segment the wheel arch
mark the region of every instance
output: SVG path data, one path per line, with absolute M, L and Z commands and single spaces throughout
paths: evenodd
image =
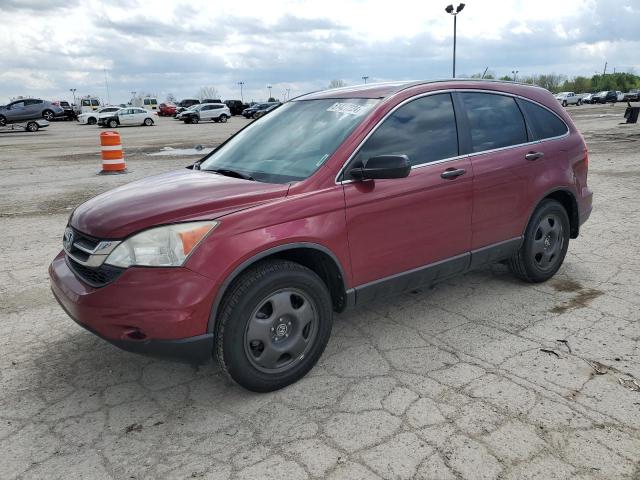
M 529 215 L 525 228 L 526 229 L 535 211 L 543 200 L 548 199 L 552 199 L 558 201 L 565 209 L 569 217 L 570 225 L 570 238 L 577 238 L 579 234 L 579 213 L 578 206 L 575 195 L 571 190 L 562 187 L 546 192 L 535 204 Z
M 269 259 L 276 259 L 289 260 L 300 264 L 315 272 L 323 281 L 329 290 L 331 297 L 334 311 L 340 312 L 353 303 L 353 290 L 346 290 L 345 272 L 340 262 L 334 253 L 323 245 L 307 242 L 297 242 L 273 247 L 256 254 L 238 265 L 224 281 L 215 297 L 208 322 L 207 333 L 214 333 L 220 306 L 233 281 L 250 268 L 260 262 Z

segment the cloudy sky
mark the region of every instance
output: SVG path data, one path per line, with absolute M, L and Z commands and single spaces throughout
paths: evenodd
M 202 86 L 215 86 L 223 99 L 240 98 L 239 80 L 244 82 L 244 100 L 262 100 L 268 96 L 267 85 L 272 85 L 274 96 L 282 98 L 288 88 L 291 96 L 326 87 L 331 79 L 341 79 L 350 84 L 361 83 L 364 74 L 374 81 L 451 77 L 452 18 L 443 11 L 448 0 L 396 0 L 389 2 L 366 0 L 175 1 L 113 0 L 0 0 L 0 104 L 17 95 L 71 99 L 69 88 L 77 88 L 77 95 L 94 94 L 106 100 L 105 72 L 112 104 L 128 101 L 132 91 L 153 93 L 163 101 L 169 91 L 179 98 L 194 96 Z M 518 70 L 519 74 L 554 73 L 591 76 L 608 62 L 608 71 L 640 70 L 640 0 L 468 0 L 458 19 L 458 75 L 482 72 L 486 66 L 498 76 Z

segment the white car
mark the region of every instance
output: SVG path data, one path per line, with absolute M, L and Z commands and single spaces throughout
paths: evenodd
M 181 120 L 183 119 L 182 117 L 185 113 L 190 112 L 201 106 L 201 104 L 195 104 L 177 113 L 174 118 L 177 120 Z
M 572 104 L 575 105 L 582 105 L 582 99 L 580 95 L 577 95 L 573 92 L 559 92 L 555 98 L 565 107 Z
M 184 121 L 186 123 L 196 124 L 201 121 L 211 121 L 224 123 L 231 117 L 231 113 L 227 105 L 220 103 L 207 103 L 194 106 L 193 108 L 185 111 L 178 115 L 179 119 Z
M 107 116 L 111 113 L 116 112 L 122 108 L 120 107 L 106 106 L 108 107 L 103 107 L 95 111 L 88 112 L 78 115 L 77 120 L 81 124 L 95 125 L 102 116 Z
M 129 107 L 125 108 L 122 108 L 108 115 L 106 115 L 98 119 L 98 124 L 102 126 L 107 126 L 110 128 L 115 128 L 119 126 L 138 125 L 150 126 L 154 125 L 153 113 L 139 107 Z

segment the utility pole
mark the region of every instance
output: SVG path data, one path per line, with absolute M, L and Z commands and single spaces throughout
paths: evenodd
M 518 70 L 513 70 L 512 72 L 513 76 L 513 80 L 515 83 L 517 75 L 519 72 Z
M 239 81 L 238 84 L 240 86 L 241 102 L 244 103 L 243 98 L 243 85 L 246 83 L 242 81 Z
M 464 3 L 461 3 L 456 7 L 455 12 L 453 5 L 450 5 L 445 8 L 445 11 L 450 14 L 454 16 L 454 27 L 453 48 L 453 73 L 452 78 L 456 78 L 456 50 L 457 28 L 457 15 L 464 9 L 465 5 Z
M 367 79 L 368 81 L 369 76 L 362 76 L 362 78 L 365 84 L 367 84 Z
M 107 73 L 105 68 L 103 68 L 104 75 L 105 79 L 105 84 L 107 96 L 107 103 L 110 104 L 111 104 L 110 99 L 110 93 L 108 84 Z
M 267 85 L 267 87 L 269 91 L 269 97 L 268 102 L 270 98 L 273 98 L 271 93 L 272 91 L 272 85 L 268 84 L 270 85 Z
M 602 75 L 605 76 L 606 74 L 606 73 L 608 62 L 605 62 L 603 73 Z

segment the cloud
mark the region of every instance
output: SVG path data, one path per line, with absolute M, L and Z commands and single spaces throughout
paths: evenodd
M 5 27 L 0 30 L 0 64 L 4 65 L 0 83 L 0 104 L 7 96 L 26 95 L 58 97 L 66 94 L 71 86 L 79 92 L 105 96 L 105 69 L 113 100 L 126 101 L 130 91 L 147 91 L 163 95 L 170 91 L 178 96 L 193 96 L 202 85 L 214 85 L 224 98 L 239 98 L 238 81 L 244 81 L 245 99 L 265 99 L 268 83 L 279 97 L 286 88 L 292 89 L 292 95 L 324 87 L 335 77 L 354 84 L 367 74 L 371 80 L 442 78 L 451 76 L 451 18 L 440 9 L 428 8 L 419 0 L 398 0 L 392 7 L 359 0 L 324 0 L 323 4 L 290 0 L 217 4 L 195 0 L 182 4 L 125 0 L 104 3 L 93 0 L 81 3 L 64 1 L 0 0 Z M 567 0 L 561 4 L 551 0 L 505 4 L 499 0 L 483 0 L 482 5 L 470 0 L 458 21 L 458 72 L 468 74 L 482 72 L 487 65 L 500 76 L 518 69 L 521 75 L 552 72 L 589 75 L 601 70 L 605 61 L 619 69 L 640 68 L 640 38 L 636 33 L 640 20 L 640 7 L 628 0 Z M 61 9 L 71 5 L 75 8 L 64 10 L 64 28 L 59 27 Z M 37 8 L 39 15 L 28 13 Z

